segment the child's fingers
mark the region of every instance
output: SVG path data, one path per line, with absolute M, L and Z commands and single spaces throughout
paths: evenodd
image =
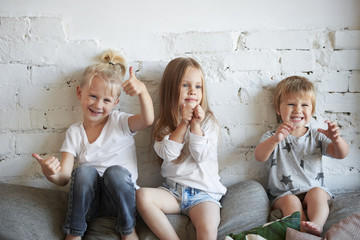
M 53 157 L 49 158 L 47 161 L 47 165 L 52 168 L 54 168 L 60 165 L 60 163 L 57 158 Z
M 134 71 L 132 66 L 130 66 L 129 69 L 129 74 L 130 78 L 129 76 L 130 79 L 134 77 L 135 75 Z
M 326 133 L 326 130 L 319 128 L 318 127 L 317 131 L 324 134 Z
M 38 162 L 45 160 L 39 156 L 41 155 L 36 154 L 38 153 L 33 153 L 32 156 L 36 159 L 38 160 L 36 161 L 40 161 Z
M 328 126 L 329 130 L 331 128 L 337 128 L 338 127 L 336 122 L 333 122 L 329 120 L 325 120 L 325 122 Z
M 123 88 L 127 88 L 125 87 L 130 83 L 132 82 L 130 81 L 133 77 L 134 79 L 135 74 L 132 66 L 130 66 L 129 71 L 129 79 L 128 79 L 121 85 Z
M 180 106 L 180 110 L 183 110 L 186 106 L 186 104 L 181 104 Z
M 333 131 L 331 133 L 331 138 L 334 139 L 338 138 L 340 135 L 339 131 L 337 130 Z
M 286 136 L 291 132 L 288 130 L 284 129 L 280 129 L 279 132 L 279 134 L 284 134 L 282 135 Z
M 288 122 L 284 122 L 282 125 L 287 127 L 291 130 L 295 129 L 294 128 L 294 124 L 290 121 L 286 121 Z
M 203 118 L 205 114 L 201 106 L 199 105 L 197 105 L 195 109 L 195 114 L 194 114 L 196 118 L 201 119 Z
M 60 171 L 61 167 L 60 163 L 58 159 L 52 156 L 48 159 L 47 159 L 45 163 L 46 167 L 49 170 L 47 170 L 49 174 L 54 174 Z
M 131 95 L 129 94 L 133 93 L 134 89 L 134 87 L 131 81 L 132 80 L 128 80 L 126 81 L 122 84 L 123 90 L 127 95 Z
M 281 131 L 291 132 L 293 129 L 292 125 L 291 127 L 287 125 L 284 124 L 280 126 L 279 129 Z

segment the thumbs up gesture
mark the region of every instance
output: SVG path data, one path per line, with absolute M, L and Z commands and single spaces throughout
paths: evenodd
M 129 79 L 125 81 L 122 85 L 124 92 L 128 95 L 133 96 L 138 95 L 146 91 L 146 87 L 144 83 L 143 83 L 139 80 L 136 77 L 132 65 L 129 69 Z
M 46 159 L 44 159 L 39 155 L 35 153 L 32 154 L 32 155 L 39 163 L 42 169 L 43 174 L 47 177 L 57 174 L 61 169 L 60 162 L 58 159 L 52 156 Z

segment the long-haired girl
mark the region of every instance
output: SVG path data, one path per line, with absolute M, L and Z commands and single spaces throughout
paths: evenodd
M 142 188 L 137 191 L 137 208 L 143 219 L 154 233 L 161 239 L 180 239 L 164 214 L 179 213 L 189 216 L 197 232 L 197 239 L 216 239 L 218 226 L 220 221 L 220 209 L 221 205 L 219 201 L 226 191 L 226 187 L 221 184 L 218 172 L 217 143 L 218 145 L 219 128 L 214 114 L 210 111 L 207 100 L 204 77 L 201 67 L 195 59 L 181 57 L 172 60 L 167 66 L 162 77 L 160 97 L 160 112 L 154 129 L 155 151 L 162 160 L 161 173 L 165 180 L 161 188 Z

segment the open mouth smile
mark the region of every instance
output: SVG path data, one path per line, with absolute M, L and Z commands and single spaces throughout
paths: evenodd
M 294 121 L 300 121 L 304 119 L 304 117 L 291 117 L 290 119 Z
M 97 115 L 102 114 L 102 112 L 98 112 L 93 110 L 90 108 L 88 108 L 90 112 Z

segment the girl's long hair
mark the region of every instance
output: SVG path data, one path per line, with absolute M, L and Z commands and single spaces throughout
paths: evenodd
M 181 84 L 185 72 L 189 67 L 197 69 L 201 72 L 202 78 L 202 98 L 200 105 L 203 109 L 205 113 L 205 119 L 209 117 L 214 117 L 213 113 L 209 109 L 206 92 L 206 88 L 202 69 L 199 63 L 195 59 L 188 57 L 181 57 L 171 60 L 165 69 L 162 77 L 160 89 L 160 107 L 159 116 L 155 124 L 153 138 L 154 136 L 155 141 L 160 141 L 167 135 L 174 131 L 177 127 L 180 122 L 181 118 L 180 113 L 179 103 Z M 185 159 L 187 155 L 183 152 L 187 147 L 185 146 L 182 151 L 182 153 L 179 157 L 174 163 L 178 163 Z

